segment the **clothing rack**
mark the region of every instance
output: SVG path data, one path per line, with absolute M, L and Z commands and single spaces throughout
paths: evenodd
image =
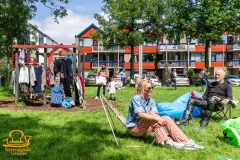
M 50 48 L 58 49 L 61 48 L 73 48 L 73 61 L 77 60 L 76 59 L 76 50 L 77 46 L 76 44 L 68 45 L 17 45 L 15 44 L 11 46 L 15 49 L 15 75 L 16 73 L 15 80 L 16 84 L 15 85 L 15 91 L 16 89 L 15 98 L 15 102 L 18 103 L 19 101 L 19 91 L 18 93 L 19 87 L 19 82 L 18 84 L 19 78 L 19 56 L 18 51 L 19 49 L 23 49 L 44 48 L 43 56 L 44 58 L 44 65 L 45 73 L 47 73 L 47 54 L 48 56 L 47 49 Z M 46 98 L 47 91 L 45 90 L 43 94 L 43 104 L 45 107 L 47 103 Z M 74 62 L 73 64 L 73 68 L 76 68 L 76 64 Z M 74 69 L 73 71 L 73 75 L 77 74 L 76 73 Z M 38 52 L 37 51 L 36 55 L 39 56 Z M 73 95 L 73 99 L 75 102 L 75 98 Z
M 19 65 L 39 65 L 41 63 L 19 63 Z

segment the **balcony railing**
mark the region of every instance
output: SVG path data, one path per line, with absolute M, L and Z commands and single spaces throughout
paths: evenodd
M 107 48 L 103 45 L 99 45 L 99 47 L 97 44 L 93 44 L 95 45 L 92 45 L 92 52 L 99 52 L 97 51 L 102 52 L 115 52 L 115 53 L 119 52 L 123 52 L 126 50 L 123 48 L 119 47 L 116 45 L 112 46 L 111 48 Z
M 106 64 L 107 69 L 108 68 L 111 68 L 120 67 L 120 68 L 124 67 L 124 62 L 126 61 L 120 61 L 118 62 L 117 60 L 111 61 L 104 61 L 100 60 L 99 63 L 99 67 L 103 66 L 102 65 L 102 64 Z M 99 68 L 98 67 L 98 61 L 91 61 L 91 65 L 93 69 Z M 118 65 L 119 63 L 119 66 Z
M 240 44 L 232 44 L 234 45 L 229 45 L 227 46 L 227 50 L 240 50 Z
M 167 67 L 174 68 L 187 68 L 188 61 L 186 60 L 171 60 L 167 61 L 167 64 L 166 61 L 162 60 L 158 62 L 157 65 L 158 68 L 163 68 Z M 195 62 L 197 61 L 192 60 L 190 61 L 189 62 L 189 68 L 195 68 Z
M 240 60 L 238 59 L 234 60 L 228 60 L 227 63 L 227 67 L 238 68 L 240 68 Z
M 173 44 L 166 44 L 168 45 L 164 44 L 160 44 L 158 49 L 160 53 L 162 50 L 162 52 L 167 50 L 167 51 L 171 52 L 172 51 L 179 51 L 186 52 L 188 48 L 188 45 L 185 43 L 177 45 Z M 189 46 L 189 51 L 194 51 L 195 49 L 195 42 L 194 44 L 190 43 Z

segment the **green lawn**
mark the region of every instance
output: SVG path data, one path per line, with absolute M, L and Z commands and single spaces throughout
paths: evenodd
M 84 111 L 74 112 L 44 111 L 34 111 L 12 110 L 0 109 L 0 137 L 2 144 L 5 139 L 9 137 L 9 132 L 13 130 L 21 130 L 27 135 L 32 136 L 29 147 L 31 151 L 25 156 L 14 156 L 7 152 L 1 144 L 0 159 L 28 159 L 39 160 L 37 159 L 60 160 L 70 159 L 79 160 L 105 160 L 109 159 L 116 160 L 124 160 L 128 159 L 135 160 L 207 160 L 215 160 L 220 157 L 240 159 L 239 149 L 226 143 L 223 139 L 222 131 L 220 126 L 220 122 L 215 123 L 211 122 L 207 128 L 201 128 L 199 124 L 200 119 L 196 118 L 191 121 L 189 126 L 182 126 L 181 128 L 188 137 L 196 141 L 196 143 L 205 147 L 205 150 L 190 151 L 182 150 L 177 150 L 169 148 L 162 148 L 157 145 L 151 145 L 153 138 L 153 134 L 147 137 L 137 138 L 130 135 L 122 124 L 114 117 L 113 117 L 117 130 L 117 136 L 120 146 L 116 145 L 105 115 L 103 109 L 93 112 Z M 192 90 L 200 91 L 200 87 L 180 87 L 176 90 L 168 91 L 166 86 L 161 88 L 154 88 L 152 96 L 156 102 L 171 102 L 183 94 Z M 116 107 L 123 115 L 127 115 L 129 101 L 135 89 L 128 87 L 121 90 L 117 90 L 117 103 Z M 94 97 L 97 91 L 97 87 L 86 87 L 85 97 Z M 6 88 L 0 88 L 0 99 L 12 96 Z M 234 96 L 240 101 L 238 95 L 240 95 L 240 87 L 233 87 Z M 234 117 L 239 116 L 240 110 L 239 106 L 231 111 Z

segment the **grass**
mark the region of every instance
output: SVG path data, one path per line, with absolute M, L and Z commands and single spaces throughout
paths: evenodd
M 153 135 L 139 138 L 133 137 L 117 119 L 113 117 L 117 130 L 117 136 L 120 146 L 116 145 L 105 115 L 103 109 L 93 112 L 84 111 L 74 112 L 46 111 L 12 110 L 0 109 L 0 136 L 1 142 L 9 136 L 9 132 L 16 129 L 21 130 L 27 135 L 33 136 L 29 147 L 32 150 L 25 156 L 14 156 L 5 151 L 4 147 L 0 147 L 0 151 L 1 159 L 30 159 L 39 160 L 43 159 L 56 160 L 62 159 L 97 160 L 95 159 L 104 160 L 108 159 L 119 160 L 123 160 L 127 159 L 136 160 L 159 160 L 163 159 L 168 160 L 215 160 L 220 157 L 240 159 L 239 149 L 226 143 L 223 138 L 220 122 L 215 123 L 211 122 L 207 128 L 201 128 L 199 125 L 200 118 L 196 118 L 191 121 L 189 126 L 181 126 L 181 128 L 188 137 L 196 141 L 200 145 L 204 146 L 205 150 L 190 151 L 182 150 L 177 150 L 169 148 L 162 148 L 156 145 L 150 145 L 153 139 Z M 176 90 L 168 91 L 167 87 L 153 89 L 153 99 L 157 102 L 171 102 L 183 94 L 192 90 L 199 90 L 201 87 L 180 87 Z M 129 99 L 130 101 L 134 88 L 126 87 L 121 90 L 117 90 L 117 108 L 123 115 L 127 116 Z M 97 91 L 97 87 L 86 87 L 85 97 L 94 97 Z M 0 88 L 0 99 L 6 98 L 14 95 L 6 88 Z M 234 96 L 240 100 L 236 95 L 240 95 L 239 87 L 233 87 Z M 238 107 L 232 110 L 232 115 L 238 117 L 240 111 Z

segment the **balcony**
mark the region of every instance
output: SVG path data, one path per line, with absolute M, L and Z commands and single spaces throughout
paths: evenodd
M 240 60 L 238 59 L 234 59 L 236 60 L 228 60 L 227 63 L 227 67 L 232 68 L 240 68 Z
M 158 68 L 163 68 L 167 67 L 172 68 L 187 68 L 187 65 L 188 61 L 186 60 L 169 60 L 168 59 L 167 64 L 165 60 L 162 60 L 158 62 L 157 65 Z M 189 60 L 189 68 L 195 68 L 195 62 L 196 62 L 195 60 L 191 60 L 190 62 Z
M 99 63 L 99 67 L 103 66 L 102 65 L 102 64 L 106 64 L 106 67 L 109 68 L 114 68 L 118 67 L 118 63 L 119 65 L 119 67 L 122 68 L 124 67 L 124 61 L 119 61 L 119 64 L 117 60 L 107 61 L 100 60 Z M 97 69 L 98 67 L 98 61 L 91 61 L 91 65 L 92 69 Z
M 188 50 L 188 45 L 185 43 L 177 45 L 173 44 L 166 44 L 168 45 L 164 44 L 160 44 L 158 50 L 160 52 L 166 52 L 166 50 L 169 52 L 187 52 Z M 193 44 L 194 43 L 190 43 L 189 45 L 189 49 L 190 53 L 191 51 L 195 51 L 195 43 Z
M 240 50 L 240 44 L 234 44 L 232 45 L 227 45 L 227 50 L 229 51 L 230 50 L 234 51 L 235 50 Z
M 104 45 L 100 45 L 98 46 L 97 44 L 93 44 L 92 47 L 92 51 L 93 53 L 102 52 L 106 53 L 107 52 L 112 52 L 116 53 L 120 52 L 121 53 L 125 52 L 125 49 L 123 48 L 118 47 L 118 45 L 115 45 L 110 48 L 107 49 Z

